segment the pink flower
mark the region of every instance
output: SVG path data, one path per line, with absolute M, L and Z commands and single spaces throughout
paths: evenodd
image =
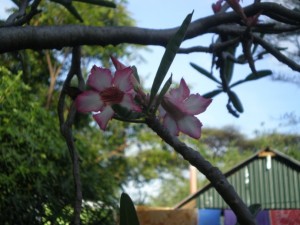
M 164 127 L 173 135 L 179 136 L 179 131 L 188 135 L 193 138 L 198 139 L 201 135 L 201 131 L 202 123 L 194 116 L 205 111 L 208 106 L 212 101 L 212 99 L 207 99 L 203 97 L 198 94 L 191 94 L 190 96 L 190 91 L 184 79 L 181 79 L 180 85 L 178 88 L 172 89 L 165 95 L 162 101 L 161 106 L 163 106 L 159 108 L 160 115 L 162 118 Z
M 87 83 L 91 90 L 85 91 L 76 98 L 75 103 L 77 110 L 84 113 L 89 112 L 95 112 L 93 117 L 96 121 L 102 130 L 105 130 L 107 126 L 109 120 L 113 117 L 115 113 L 111 105 L 117 104 L 130 110 L 140 112 L 141 110 L 139 106 L 135 104 L 134 99 L 134 94 L 132 80 L 133 72 L 131 68 L 123 65 L 115 59 L 114 63 L 117 70 L 114 75 L 114 77 L 109 69 L 93 66 L 91 73 L 88 78 Z

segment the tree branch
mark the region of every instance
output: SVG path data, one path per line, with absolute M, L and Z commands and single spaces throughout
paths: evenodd
M 0 53 L 15 51 L 23 49 L 60 49 L 67 46 L 90 45 L 96 45 L 105 46 L 110 44 L 115 45 L 125 43 L 147 45 L 154 45 L 165 46 L 170 38 L 176 31 L 178 27 L 167 29 L 150 29 L 131 27 L 97 27 L 78 25 L 65 25 L 63 26 L 56 26 L 34 27 L 30 26 L 20 27 L 2 27 L 0 34 Z M 196 20 L 190 24 L 185 39 L 190 39 L 206 33 L 213 28 L 223 24 L 240 23 L 240 17 L 234 12 L 224 12 Z M 244 8 L 244 12 L 248 17 L 260 13 L 272 17 L 273 14 L 278 14 L 296 22 L 292 23 L 300 26 L 300 13 L 292 10 L 287 9 L 280 5 L 275 3 L 256 3 Z
M 256 43 L 257 43 L 263 47 L 267 52 L 271 54 L 277 59 L 281 62 L 285 64 L 291 68 L 292 69 L 296 71 L 300 72 L 300 64 L 298 64 L 292 60 L 287 57 L 278 50 L 275 48 L 270 44 L 261 38 L 255 35 L 253 35 L 253 42 Z
M 24 24 L 29 22 L 35 15 L 41 12 L 42 11 L 37 9 L 37 8 L 41 1 L 42 0 L 36 0 L 32 3 L 30 12 L 27 15 L 26 13 L 26 9 L 28 5 L 29 1 L 24 0 L 20 6 L 19 12 L 14 13 L 11 15 L 9 17 L 5 23 L 4 23 L 3 27 L 20 26 Z M 27 4 L 24 4 L 25 3 Z
M 184 159 L 188 161 L 191 165 L 195 166 L 199 171 L 205 175 L 225 201 L 231 208 L 235 213 L 240 224 L 249 225 L 256 225 L 255 221 L 247 207 L 237 194 L 232 186 L 217 167 L 213 167 L 209 162 L 205 160 L 199 152 L 189 147 L 185 144 L 181 142 L 175 137 L 170 135 L 168 131 L 164 129 L 156 117 L 146 119 L 147 125 L 154 131 L 167 143 L 174 148 L 175 151 L 182 155 Z
M 234 38 L 230 40 L 222 42 L 213 43 L 208 47 L 200 46 L 196 46 L 188 48 L 180 48 L 178 51 L 178 53 L 187 54 L 195 52 L 213 53 L 215 52 L 222 51 L 227 48 L 233 45 L 237 45 L 240 39 L 238 36 L 238 38 Z
M 65 106 L 66 90 L 69 86 L 72 78 L 76 75 L 78 79 L 78 87 L 82 90 L 84 86 L 84 82 L 81 71 L 80 66 L 81 52 L 80 47 L 74 47 L 72 54 L 72 62 L 71 67 L 63 86 L 59 100 L 58 105 L 58 113 L 60 124 L 60 130 L 66 141 L 72 161 L 73 167 L 73 174 L 75 190 L 75 196 L 73 222 L 74 225 L 80 225 L 80 219 L 82 200 L 82 194 L 80 174 L 79 163 L 79 157 L 74 144 L 74 140 L 72 132 L 72 125 L 73 125 L 76 113 L 76 109 L 73 102 L 71 106 L 66 119 L 64 118 Z

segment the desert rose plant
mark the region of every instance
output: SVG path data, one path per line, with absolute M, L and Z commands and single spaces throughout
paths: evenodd
M 140 84 L 137 69 L 133 66 L 126 66 L 113 57 L 111 58 L 116 70 L 113 76 L 110 69 L 93 66 L 87 81 L 87 84 L 90 89 L 83 92 L 75 99 L 75 106 L 80 113 L 93 112 L 93 117 L 103 131 L 107 127 L 109 120 L 116 119 L 128 122 L 134 122 L 145 123 L 167 143 L 171 146 L 188 161 L 207 177 L 231 208 L 236 212 L 238 220 L 250 224 L 255 224 L 250 212 L 246 206 L 223 175 L 218 168 L 214 167 L 201 156 L 199 152 L 192 149 L 178 139 L 179 132 L 186 134 L 193 138 L 198 139 L 201 137 L 201 130 L 202 124 L 196 116 L 205 111 L 212 101 L 212 99 L 203 97 L 199 94 L 190 94 L 190 91 L 183 77 L 178 87 L 170 89 L 172 82 L 172 74 L 163 85 L 164 79 L 184 37 L 193 14 L 189 14 L 183 22 L 180 28 L 168 43 L 155 77 L 149 94 L 144 92 Z

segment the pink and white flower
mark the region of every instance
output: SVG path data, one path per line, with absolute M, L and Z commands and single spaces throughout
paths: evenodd
M 76 98 L 75 103 L 77 110 L 84 113 L 90 112 L 94 112 L 93 117 L 96 121 L 102 130 L 105 130 L 107 126 L 109 120 L 113 117 L 115 113 L 112 107 L 112 105 L 118 104 L 119 105 L 133 111 L 140 112 L 141 110 L 139 106 L 135 104 L 134 99 L 135 91 L 134 93 L 132 81 L 133 72 L 130 67 L 126 67 L 118 61 L 119 60 L 114 59 L 114 64 L 117 70 L 113 76 L 109 69 L 93 66 L 93 67 L 87 81 L 87 85 L 92 89 L 85 91 Z
M 207 99 L 203 97 L 198 94 L 190 94 L 190 91 L 184 79 L 182 79 L 178 88 L 172 89 L 164 96 L 160 107 L 159 108 L 160 117 L 163 119 L 163 124 L 166 129 L 173 135 L 178 136 L 179 132 L 185 133 L 191 137 L 196 139 L 200 138 L 201 134 L 201 130 L 202 124 L 199 120 L 195 115 L 199 114 L 205 111 L 206 109 L 212 101 L 212 99 Z

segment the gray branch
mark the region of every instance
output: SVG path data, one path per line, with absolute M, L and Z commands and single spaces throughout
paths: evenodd
M 206 160 L 203 157 L 199 152 L 189 147 L 185 144 L 179 141 L 179 139 L 175 137 L 170 135 L 169 133 L 161 124 L 157 119 L 153 117 L 154 118 L 148 118 L 146 122 L 149 127 L 154 131 L 167 143 L 174 148 L 175 151 L 182 155 L 184 159 L 188 161 L 191 165 L 195 166 L 201 173 L 205 175 L 225 201 L 236 214 L 239 223 L 246 225 L 256 225 L 255 221 L 247 207 L 240 197 L 239 197 L 231 184 L 227 180 L 220 170 L 216 167 L 214 167 Z
M 50 26 L 36 27 L 32 26 L 16 27 L 4 27 L 0 28 L 0 53 L 15 51 L 23 49 L 60 49 L 64 47 L 69 47 L 81 45 L 96 45 L 105 46 L 110 44 L 115 45 L 123 43 L 146 45 L 153 45 L 166 46 L 169 39 L 176 31 L 178 27 L 167 29 L 151 29 L 132 27 L 98 27 L 79 25 L 65 25 L 61 26 Z M 220 25 L 240 22 L 240 17 L 234 12 L 224 12 L 196 20 L 190 24 L 185 39 L 189 39 L 199 36 Z M 244 8 L 246 16 L 250 16 L 258 13 L 269 16 L 273 19 L 274 15 L 279 15 L 293 21 L 292 25 L 299 28 L 300 24 L 300 13 L 285 8 L 275 3 L 257 3 Z M 241 24 L 241 29 L 244 29 Z M 273 29 L 271 27 L 269 31 Z
M 69 86 L 71 81 L 74 76 L 78 76 L 77 77 L 79 81 L 78 86 L 79 89 L 83 89 L 84 85 L 84 81 L 82 75 L 80 66 L 81 64 L 81 47 L 74 47 L 72 53 L 72 61 L 70 70 L 65 81 L 59 98 L 58 107 L 58 115 L 60 124 L 60 128 L 61 132 L 65 139 L 67 144 L 72 162 L 75 193 L 75 197 L 73 219 L 73 225 L 80 225 L 80 217 L 82 201 L 82 192 L 80 174 L 79 156 L 74 143 L 74 139 L 72 131 L 72 126 L 73 126 L 76 113 L 76 109 L 74 104 L 72 104 L 67 115 L 66 120 L 64 115 L 66 108 L 65 106 L 66 102 L 66 90 Z

